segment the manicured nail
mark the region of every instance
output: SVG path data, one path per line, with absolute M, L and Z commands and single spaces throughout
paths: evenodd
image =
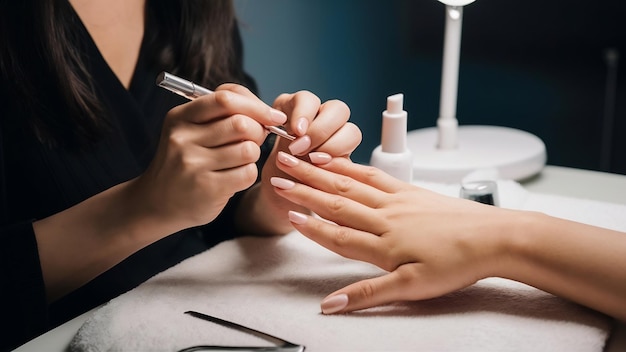
M 277 157 L 278 161 L 288 166 L 293 167 L 297 165 L 298 165 L 299 161 L 297 158 L 284 152 L 280 151 Z
M 301 117 L 298 121 L 296 126 L 296 130 L 299 136 L 300 135 L 305 135 L 307 131 L 309 126 L 309 122 L 307 118 Z
M 270 183 L 274 186 L 278 188 L 287 190 L 292 188 L 295 186 L 295 182 L 292 181 L 284 178 L 278 177 L 271 177 L 270 179 Z
M 283 124 L 287 121 L 287 115 L 283 112 L 279 110 L 272 108 L 270 109 L 271 113 L 271 120 L 274 122 L 282 125 Z
M 329 154 L 324 152 L 311 152 L 313 153 L 309 153 L 309 157 L 312 163 L 315 164 L 325 164 L 331 161 L 333 157 Z
M 321 305 L 322 313 L 325 314 L 332 314 L 337 312 L 345 308 L 348 304 L 348 297 L 345 293 L 332 296 L 328 297 L 322 301 Z
M 306 135 L 298 138 L 290 144 L 288 148 L 293 155 L 299 155 L 305 152 L 311 145 L 311 141 L 310 136 Z
M 307 216 L 301 213 L 294 211 L 289 211 L 288 213 L 288 217 L 291 222 L 298 224 L 304 224 L 307 220 Z

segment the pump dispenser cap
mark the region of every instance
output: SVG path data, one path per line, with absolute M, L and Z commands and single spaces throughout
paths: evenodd
M 387 109 L 382 113 L 383 117 L 381 143 L 382 151 L 388 153 L 402 153 L 406 151 L 407 117 L 407 112 L 403 110 L 403 93 L 399 93 L 389 96 L 387 99 Z

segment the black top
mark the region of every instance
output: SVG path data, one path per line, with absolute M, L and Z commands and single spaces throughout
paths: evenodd
M 87 284 L 50 305 L 46 303 L 45 291 L 32 222 L 59 212 L 115 185 L 138 176 L 148 165 L 156 149 L 163 118 L 169 109 L 186 101 L 181 97 L 156 86 L 155 79 L 161 69 L 147 66 L 143 45 L 129 90 L 125 89 L 105 61 L 84 26 L 79 21 L 76 30 L 83 34 L 88 53 L 90 72 L 101 97 L 110 112 L 113 128 L 94 149 L 80 154 L 59 148 L 51 149 L 40 144 L 26 128 L 7 126 L 6 117 L 17 114 L 16 102 L 21 98 L 11 93 L 10 82 L 0 82 L 0 90 L 7 93 L 0 98 L 1 113 L 0 118 L 0 293 L 0 309 L 3 328 L 0 349 L 13 348 L 46 331 L 133 288 L 150 277 L 185 259 L 233 236 L 232 212 L 239 195 L 234 196 L 220 216 L 210 224 L 171 235 L 141 250 Z M 240 39 L 236 30 L 234 39 L 240 47 Z M 267 156 L 269 148 L 265 144 L 262 155 Z

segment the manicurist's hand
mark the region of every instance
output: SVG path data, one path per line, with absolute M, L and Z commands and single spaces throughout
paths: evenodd
M 301 91 L 291 94 L 282 94 L 275 100 L 273 107 L 285 113 L 288 117 L 288 121 L 285 126 L 289 133 L 297 137 L 295 141 L 291 141 L 277 137 L 275 145 L 262 171 L 262 183 L 250 191 L 244 203 L 246 211 L 245 215 L 246 221 L 239 222 L 250 225 L 246 233 L 269 234 L 282 234 L 292 230 L 292 225 L 286 216 L 286 211 L 294 209 L 295 205 L 283 198 L 276 195 L 270 182 L 271 176 L 289 177 L 276 167 L 276 160 L 279 150 L 301 158 L 307 158 L 307 154 L 314 150 L 322 152 L 329 157 L 343 157 L 348 158 L 360 143 L 362 136 L 360 129 L 349 121 L 350 111 L 347 105 L 339 100 L 330 100 L 322 103 L 318 97 L 309 91 Z M 298 210 L 305 212 L 305 207 Z
M 230 198 L 237 192 L 249 188 L 259 176 L 255 163 L 260 157 L 260 146 L 268 134 L 262 125 L 281 125 L 287 121 L 286 114 L 265 104 L 245 87 L 234 84 L 224 84 L 217 88 L 214 94 L 208 95 L 172 109 L 166 116 L 156 156 L 146 172 L 134 181 L 133 189 L 149 207 L 148 211 L 177 230 L 210 222 L 220 213 Z
M 138 177 L 105 190 L 70 208 L 33 223 L 49 299 L 53 301 L 87 282 L 145 246 L 183 229 L 208 223 L 217 217 L 234 193 L 249 188 L 257 179 L 258 171 L 255 163 L 260 156 L 260 147 L 268 134 L 262 125 L 282 125 L 287 119 L 286 114 L 267 105 L 242 86 L 227 83 L 215 89 L 215 94 L 207 95 L 172 109 L 165 118 L 157 151 L 147 170 Z
M 333 158 L 330 162 L 328 155 L 314 151 L 309 158 L 316 166 L 287 154 L 279 153 L 277 166 L 291 178 L 272 178 L 277 194 L 294 203 L 311 210 L 331 223 L 297 211 L 289 211 L 289 217 L 298 231 L 327 248 L 345 257 L 372 263 L 388 271 L 385 275 L 355 283 L 330 294 L 322 303 L 322 311 L 327 314 L 357 310 L 396 301 L 429 299 L 466 287 L 483 278 L 502 277 L 525 283 L 622 319 L 626 319 L 626 271 L 619 269 L 626 267 L 626 233 L 606 229 L 548 216 L 540 213 L 504 209 L 458 198 L 444 196 L 398 180 L 375 168 L 356 164 L 345 158 Z

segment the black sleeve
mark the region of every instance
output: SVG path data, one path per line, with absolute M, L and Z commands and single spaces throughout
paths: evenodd
M 3 325 L 3 337 L 0 341 L 0 350 L 4 351 L 15 348 L 30 339 L 46 331 L 48 324 L 48 306 L 46 300 L 45 289 L 32 222 L 25 222 L 17 224 L 0 226 L 0 287 L 0 301 Z
M 37 244 L 31 221 L 11 225 L 7 224 L 7 218 L 8 210 L 7 206 L 4 157 L 2 131 L 0 126 L 0 309 L 2 313 L 3 337 L 0 341 L 0 351 L 13 349 L 29 339 L 44 332 L 47 327 L 47 306 L 44 283 L 39 258 Z

